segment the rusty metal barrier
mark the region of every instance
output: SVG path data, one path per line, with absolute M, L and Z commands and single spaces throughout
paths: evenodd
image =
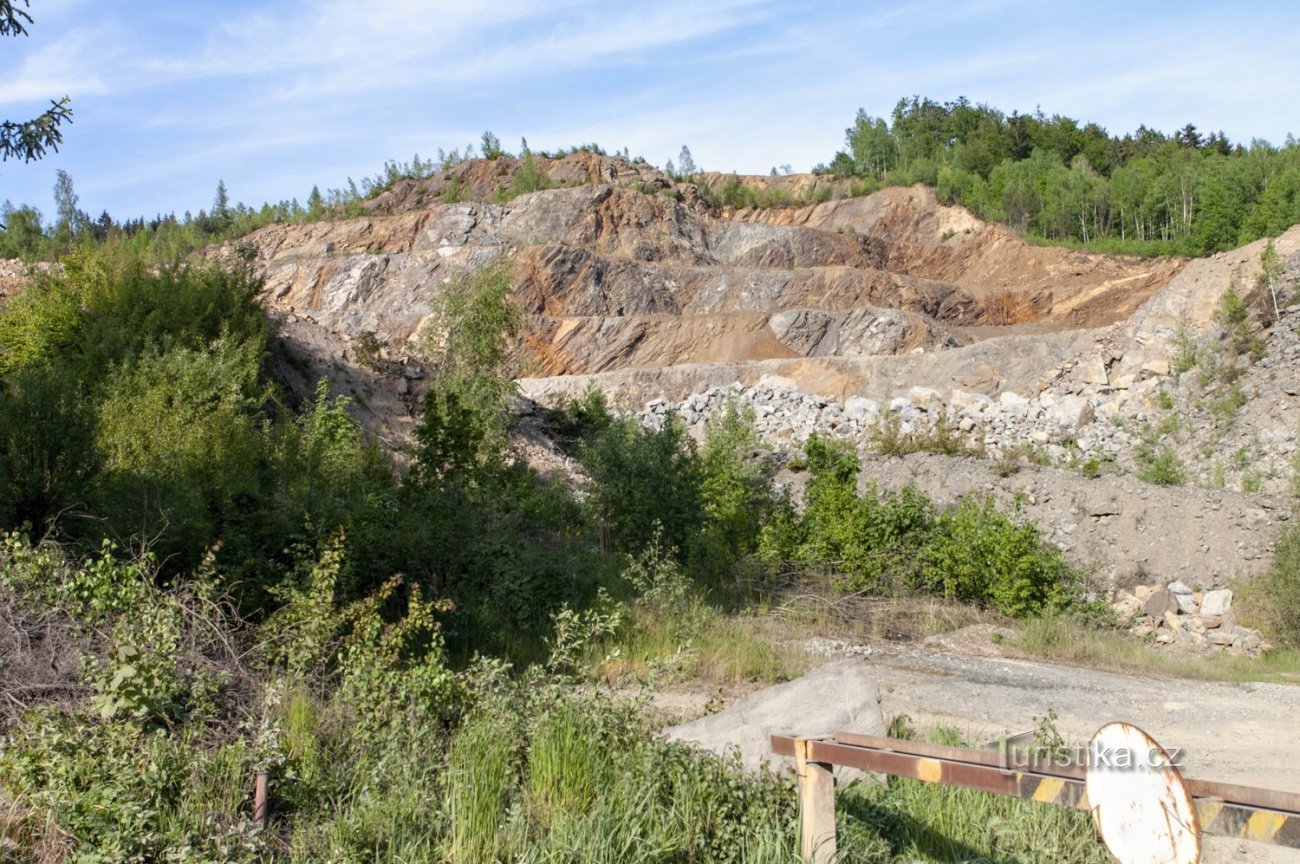
M 772 752 L 795 758 L 801 806 L 801 851 L 805 861 L 820 864 L 835 859 L 835 818 L 833 765 L 930 782 L 968 788 L 1055 805 L 1092 810 L 1087 796 L 1087 769 L 1085 765 L 1051 763 L 1016 766 L 1008 754 L 842 732 L 827 737 L 810 739 L 776 735 L 771 737 Z M 1197 858 L 1200 832 L 1229 836 L 1300 849 L 1300 794 L 1178 777 L 1193 806 Z

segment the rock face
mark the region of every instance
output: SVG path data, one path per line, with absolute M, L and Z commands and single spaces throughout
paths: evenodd
M 795 680 L 760 690 L 721 712 L 663 730 L 669 740 L 687 742 L 719 754 L 737 749 L 744 768 L 755 772 L 766 762 L 775 765 L 793 762 L 771 754 L 770 737 L 773 733 L 813 738 L 843 730 L 872 735 L 885 735 L 886 727 L 881 708 L 879 690 L 864 661 L 851 659 L 823 666 Z M 837 775 L 846 780 L 851 776 L 836 768 Z
M 445 281 L 501 255 L 516 261 L 516 298 L 529 315 L 527 349 L 532 366 L 545 376 L 587 375 L 634 368 L 683 370 L 701 364 L 748 364 L 790 360 L 821 360 L 842 377 L 841 392 L 874 372 L 882 358 L 941 353 L 1003 334 L 984 330 L 1040 322 L 1073 328 L 1114 324 L 1179 271 L 1181 261 L 1145 262 L 1028 246 L 999 226 L 982 223 L 960 208 L 941 207 L 925 187 L 886 189 L 872 196 L 784 210 L 735 212 L 709 208 L 697 186 L 674 186 L 645 165 L 584 153 L 538 163 L 555 188 L 518 197 L 504 204 L 486 202 L 519 167 L 510 160 L 468 163 L 421 183 L 401 182 L 371 202 L 366 217 L 304 225 L 272 225 L 239 240 L 238 252 L 264 271 L 269 305 L 349 341 L 369 332 L 378 339 L 384 359 L 397 359 L 420 338 L 430 302 Z M 1012 350 L 972 364 L 956 360 L 962 389 L 993 391 L 1028 378 L 1039 353 L 1023 357 Z M 471 200 L 441 204 L 453 180 Z
M 514 298 L 526 313 L 521 392 L 550 405 L 594 386 L 654 427 L 675 412 L 699 435 L 711 414 L 732 400 L 753 408 L 759 431 L 779 448 L 795 449 L 813 432 L 845 441 L 869 458 L 885 436 L 969 453 L 983 468 L 919 457 L 875 463 L 882 489 L 913 481 L 947 504 L 956 493 L 1017 495 L 1051 541 L 1113 588 L 1164 585 L 1186 573 L 1196 589 L 1218 589 L 1261 570 L 1287 513 L 1300 442 L 1300 225 L 1273 241 L 1285 265 L 1279 309 L 1251 306 L 1263 350 L 1231 357 L 1214 313 L 1228 287 L 1255 285 L 1263 242 L 1197 261 L 1139 259 L 1031 246 L 1001 226 L 983 223 L 962 208 L 943 206 L 923 187 L 885 189 L 870 196 L 781 208 L 737 210 L 712 203 L 707 184 L 735 183 L 814 199 L 841 191 L 829 178 L 705 178 L 697 184 L 676 184 L 648 165 L 587 152 L 536 162 L 552 188 L 497 203 L 520 165 L 509 159 L 465 163 L 425 181 L 402 181 L 369 203 L 364 216 L 313 225 L 272 225 L 210 254 L 249 257 L 266 278 L 266 304 L 285 324 L 280 334 L 302 361 L 286 374 L 306 396 L 320 374 L 355 399 L 354 414 L 397 450 L 410 431 L 424 385 L 418 350 L 427 333 L 429 304 L 447 282 L 504 256 L 515 263 Z M 1204 596 L 1173 592 L 1173 607 L 1147 617 L 1158 639 L 1181 643 L 1188 619 L 1231 619 L 1202 612 Z M 1136 482 L 1137 476 L 1184 486 L 1173 490 Z M 359 346 L 379 344 L 367 363 Z

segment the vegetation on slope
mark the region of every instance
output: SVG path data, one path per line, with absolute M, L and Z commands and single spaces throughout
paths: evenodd
M 1004 222 L 1016 230 L 1050 242 L 1082 243 L 1101 250 L 1161 254 L 1204 255 L 1278 234 L 1300 221 L 1300 144 L 1289 137 L 1281 148 L 1260 140 L 1235 145 L 1221 133 L 1202 134 L 1191 124 L 1170 135 L 1141 126 L 1135 133 L 1113 135 L 1097 125 L 1058 115 L 1010 113 L 963 99 L 945 103 L 914 97 L 900 100 L 888 120 L 858 112 L 854 125 L 846 130 L 846 145 L 822 171 L 893 186 L 920 182 L 935 187 L 941 202 L 962 204 L 985 219 Z
M 266 372 L 277 339 L 253 301 L 259 286 L 251 274 L 196 265 L 156 270 L 127 255 L 98 253 L 71 257 L 63 271 L 20 293 L 0 315 L 0 529 L 0 610 L 18 639 L 5 647 L 3 722 L 12 743 L 0 755 L 6 855 L 94 860 L 792 860 L 794 791 L 787 780 L 741 777 L 729 763 L 656 742 L 640 709 L 575 687 L 620 652 L 679 656 L 725 631 L 728 603 L 745 597 L 740 580 L 809 564 L 836 572 L 854 589 L 941 592 L 1024 614 L 1077 601 L 1073 580 L 1030 527 L 984 503 L 973 504 L 974 529 L 909 492 L 909 506 L 925 515 L 902 534 L 875 529 L 880 506 L 851 488 L 849 457 L 815 441 L 809 451 L 826 491 L 801 515 L 776 493 L 747 417 L 733 410 L 715 420 L 701 448 L 673 421 L 657 431 L 609 414 L 595 394 L 551 418 L 591 477 L 580 493 L 517 462 L 507 448 L 508 336 L 518 317 L 504 302 L 510 271 L 494 267 L 449 288 L 437 309 L 442 326 L 429 354 L 434 372 L 410 472 L 399 476 L 324 389 L 295 416 Z M 896 798 L 882 791 L 845 823 L 845 844 L 869 861 L 922 853 L 902 826 L 932 804 L 927 796 Z M 954 826 L 951 843 L 1032 859 L 1046 826 L 1087 837 L 1086 818 L 1063 828 L 1028 804 L 1010 808 L 1022 828 L 1014 839 Z M 1032 562 L 1010 582 L 990 582 L 979 570 L 949 570 L 942 551 L 972 530 Z M 794 667 L 757 640 L 728 636 L 728 675 L 778 677 Z M 272 773 L 274 829 L 260 833 L 250 822 L 252 775 L 260 769 Z M 921 571 L 905 568 L 911 542 L 927 550 Z
M 1221 133 L 1203 134 L 1190 124 L 1170 135 L 1144 126 L 1131 133 L 1111 134 L 1097 124 L 1054 114 L 1005 112 L 962 98 L 948 104 L 913 96 L 899 101 L 889 118 L 873 117 L 860 110 L 845 137 L 845 148 L 813 171 L 838 182 L 809 185 L 796 193 L 777 182 L 764 188 L 732 175 L 708 181 L 684 146 L 677 165 L 668 162 L 654 191 L 680 196 L 673 184 L 695 184 L 707 204 L 740 208 L 800 206 L 837 197 L 866 195 L 882 187 L 923 183 L 935 188 L 941 202 L 964 205 L 978 215 L 1045 243 L 1083 245 L 1108 253 L 1204 255 L 1275 235 L 1300 222 L 1300 147 L 1290 136 L 1280 147 L 1261 140 L 1235 144 Z M 599 145 L 585 144 L 551 153 L 532 151 L 524 139 L 517 159 L 488 131 L 479 144 L 438 151 L 433 159 L 388 160 L 377 175 L 322 191 L 314 185 L 303 204 L 296 198 L 254 207 L 232 202 L 224 182 L 219 180 L 210 210 L 120 220 L 103 211 L 96 217 L 82 210 L 70 176 L 60 171 L 54 192 L 55 216 L 48 224 L 38 208 L 6 201 L 0 209 L 0 257 L 50 261 L 80 246 L 114 245 L 158 261 L 175 261 L 211 243 L 234 240 L 264 225 L 366 215 L 368 201 L 403 181 L 421 181 L 445 174 L 437 199 L 446 204 L 468 200 L 470 192 L 457 166 L 476 158 L 499 162 L 496 186 L 480 197 L 498 202 L 551 187 L 542 163 L 584 151 L 605 156 Z

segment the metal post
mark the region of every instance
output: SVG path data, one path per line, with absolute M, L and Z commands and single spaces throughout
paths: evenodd
M 836 854 L 836 841 L 834 783 L 832 767 L 829 763 L 815 761 L 810 758 L 813 741 L 806 739 L 795 739 L 795 754 L 800 803 L 800 823 L 801 855 L 804 861 L 810 864 L 831 864 Z

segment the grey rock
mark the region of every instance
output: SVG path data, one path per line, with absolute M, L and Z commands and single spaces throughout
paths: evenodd
M 1163 619 L 1166 614 L 1171 612 L 1175 613 L 1179 610 L 1179 605 L 1175 595 L 1166 588 L 1156 592 L 1143 603 L 1143 610 L 1146 615 L 1158 620 Z
M 1088 502 L 1085 506 L 1085 511 L 1087 515 L 1094 518 L 1119 515 L 1122 512 L 1118 501 L 1114 499 L 1095 499 Z
M 1086 398 L 1079 396 L 1067 396 L 1047 407 L 1046 415 L 1049 420 L 1062 429 L 1073 432 L 1093 422 L 1094 414 L 1092 407 Z

